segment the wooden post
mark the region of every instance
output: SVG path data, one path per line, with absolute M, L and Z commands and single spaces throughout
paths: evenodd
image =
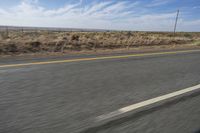
M 8 26 L 6 26 L 6 38 L 10 37 L 9 36 L 9 33 Z

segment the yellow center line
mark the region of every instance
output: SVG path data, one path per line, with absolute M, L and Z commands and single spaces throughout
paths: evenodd
M 146 56 L 159 55 L 176 54 L 181 53 L 198 52 L 200 51 L 200 50 L 185 50 L 183 51 L 179 51 L 163 52 L 151 53 L 135 54 L 126 55 L 112 56 L 98 57 L 90 58 L 86 58 L 72 59 L 62 60 L 52 61 L 36 62 L 28 63 L 16 64 L 0 65 L 0 68 L 19 67 L 25 66 L 40 65 L 52 64 L 63 63 L 73 62 L 88 61 L 96 60 L 113 59 L 125 58 L 134 57 L 139 57 Z

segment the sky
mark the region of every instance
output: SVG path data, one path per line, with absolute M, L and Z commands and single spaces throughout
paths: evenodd
M 26 26 L 49 27 L 79 28 L 104 29 L 122 30 L 145 31 L 173 31 L 176 15 L 178 8 L 180 12 L 177 28 L 178 31 L 200 31 L 200 0 L 0 0 L 0 25 L 19 26 Z

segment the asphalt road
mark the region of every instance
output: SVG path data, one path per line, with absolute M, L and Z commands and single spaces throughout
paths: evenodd
M 6 67 L 0 68 L 0 133 L 69 133 L 78 132 L 91 133 L 95 132 L 104 133 L 131 133 L 135 132 L 150 133 L 175 133 L 179 132 L 184 133 L 195 133 L 200 132 L 200 91 L 184 96 L 173 99 L 169 101 L 135 111 L 119 118 L 100 123 L 96 122 L 95 118 L 99 116 L 116 110 L 123 107 L 169 93 L 200 84 L 200 52 L 195 52 L 160 55 L 153 55 L 137 57 L 121 58 L 73 62 L 49 64 L 43 65 L 34 65 L 15 67 Z M 10 64 L 31 62 L 31 60 L 16 60 L 11 58 L 9 59 L 0 59 L 1 65 Z M 40 59 L 34 59 L 34 62 L 41 61 Z M 85 58 L 84 55 L 77 58 Z M 47 61 L 48 59 L 42 61 Z

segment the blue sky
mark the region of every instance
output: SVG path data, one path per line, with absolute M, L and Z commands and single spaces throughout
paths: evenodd
M 107 29 L 125 30 L 150 31 L 172 31 L 175 19 L 177 9 L 180 9 L 180 16 L 177 29 L 180 31 L 200 31 L 200 0 L 0 0 L 0 25 L 30 26 L 60 27 L 75 28 L 84 28 Z

